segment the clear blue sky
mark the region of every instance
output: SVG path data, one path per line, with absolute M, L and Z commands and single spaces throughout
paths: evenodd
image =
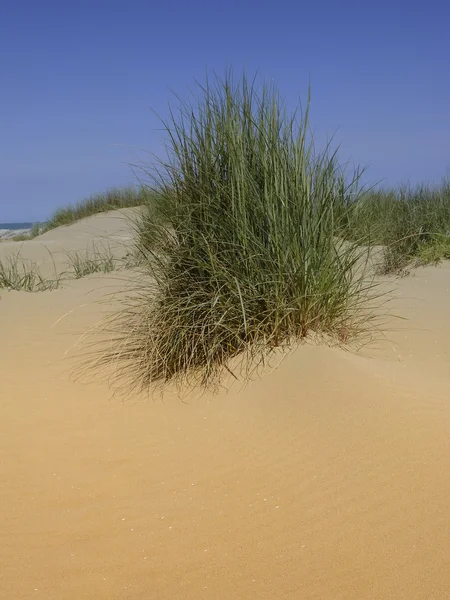
M 203 1 L 84 0 L 70 1 L 3 0 L 0 9 L 0 221 L 43 220 L 55 208 L 112 186 L 135 182 L 128 164 L 145 155 L 142 151 L 161 153 L 163 136 L 150 107 L 165 115 L 171 89 L 183 94 L 194 78 L 203 78 L 206 70 L 222 72 L 227 65 L 253 73 L 257 68 L 264 79 L 275 80 L 283 96 L 292 104 L 300 97 L 305 99 L 309 78 L 312 84 L 312 124 L 321 139 L 336 132 L 335 140 L 342 144 L 341 157 L 369 167 L 367 178 L 373 182 L 384 179 L 386 183 L 439 181 L 450 169 L 450 5 L 444 1 L 413 2 L 353 2 L 326 0 L 321 2 L 232 0 L 225 2 Z

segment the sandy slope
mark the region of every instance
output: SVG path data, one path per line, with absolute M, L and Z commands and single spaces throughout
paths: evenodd
M 112 211 L 93 216 L 68 226 L 53 229 L 29 241 L 21 242 L 4 241 L 0 242 L 0 260 L 5 260 L 10 256 L 18 253 L 24 261 L 32 261 L 41 267 L 46 276 L 51 277 L 56 273 L 60 274 L 68 270 L 68 254 L 77 253 L 81 255 L 95 247 L 99 250 L 110 250 L 118 258 L 123 258 L 129 247 L 132 236 L 133 219 L 138 209 L 127 208 L 119 211 Z
M 301 347 L 262 379 L 214 397 L 207 395 L 182 402 L 173 395 L 161 400 L 133 399 L 124 403 L 112 398 L 105 385 L 70 383 L 63 355 L 84 329 L 98 320 L 100 308 L 94 301 L 121 285 L 112 277 L 86 278 L 53 292 L 37 294 L 0 292 L 1 343 L 0 348 L 1 407 L 0 426 L 0 598 L 51 600 L 197 599 L 443 600 L 449 597 L 450 397 L 450 266 L 418 270 L 414 277 L 398 281 L 395 310 L 410 320 L 394 322 L 387 341 L 356 355 L 327 348 Z

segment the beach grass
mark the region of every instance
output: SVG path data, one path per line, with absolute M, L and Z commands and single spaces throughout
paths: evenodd
M 379 271 L 384 274 L 403 272 L 407 269 L 426 264 L 435 264 L 449 258 L 450 236 L 450 181 L 444 180 L 442 184 L 434 187 L 422 185 L 413 187 L 406 185 L 396 189 L 374 190 L 360 196 L 356 201 L 352 202 L 347 212 L 348 220 L 347 227 L 343 234 L 346 239 L 365 241 L 384 246 L 383 261 Z
M 21 257 L 19 251 L 0 261 L 0 288 L 17 291 L 36 292 L 56 290 L 60 285 L 64 275 L 58 274 L 55 267 L 52 278 L 50 278 L 43 274 L 40 265 L 33 261 L 29 261 L 25 260 Z
M 41 229 L 40 234 L 57 227 L 71 224 L 84 218 L 112 210 L 140 206 L 150 201 L 152 196 L 152 192 L 144 186 L 136 187 L 131 186 L 123 188 L 112 188 L 104 192 L 92 196 L 76 204 L 66 206 L 55 211 Z
M 88 248 L 82 252 L 69 252 L 67 255 L 69 272 L 73 273 L 75 278 L 78 279 L 94 273 L 110 273 L 118 268 L 118 262 L 114 254 L 109 247 L 102 244 L 93 244 L 92 248 Z
M 0 260 L 0 288 L 17 291 L 35 292 L 50 291 L 59 288 L 64 282 L 75 279 L 79 279 L 95 273 L 110 273 L 119 269 L 132 269 L 140 262 L 134 254 L 129 252 L 121 260 L 112 252 L 111 248 L 103 243 L 93 243 L 91 247 L 79 252 L 73 251 L 67 253 L 67 268 L 62 270 L 57 268 L 52 252 L 48 251 L 49 259 L 53 266 L 51 278 L 42 273 L 42 266 L 35 261 L 24 258 L 19 250 Z M 48 272 L 48 262 L 44 271 Z
M 27 241 L 32 239 L 40 234 L 42 229 L 42 224 L 38 223 L 34 223 L 36 224 L 33 224 L 30 230 L 24 233 L 16 235 L 10 238 L 9 241 L 20 242 Z
M 131 387 L 146 389 L 155 384 L 173 381 L 215 385 L 234 363 L 233 374 L 249 377 L 249 369 L 265 360 L 274 351 L 295 346 L 310 335 L 345 345 L 369 326 L 368 299 L 375 285 L 367 273 L 367 250 L 352 242 L 340 243 L 339 238 L 350 200 L 358 195 L 359 173 L 346 173 L 337 163 L 337 155 L 329 148 L 317 151 L 309 127 L 309 99 L 306 108 L 290 115 L 274 86 L 258 86 L 244 76 L 237 80 L 229 73 L 197 88 L 198 95 L 170 110 L 169 119 L 163 122 L 169 141 L 169 159 L 155 166 L 153 206 L 141 216 L 136 237 L 136 253 L 147 258 L 136 290 L 124 302 L 123 309 L 105 326 L 112 335 L 112 349 L 97 354 L 95 368 L 115 362 L 118 375 L 123 376 Z
M 10 241 L 19 242 L 27 241 L 28 240 L 32 239 L 32 237 L 30 233 L 25 233 L 27 234 L 19 234 L 11 238 Z

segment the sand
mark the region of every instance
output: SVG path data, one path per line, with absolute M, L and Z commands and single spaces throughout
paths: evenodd
M 65 227 L 60 227 L 49 231 L 29 241 L 21 242 L 15 242 L 8 240 L 0 241 L 0 260 L 6 261 L 10 257 L 18 253 L 26 264 L 35 263 L 46 277 L 51 278 L 66 273 L 70 268 L 70 256 L 77 252 L 81 257 L 88 252 L 92 252 L 94 246 L 102 253 L 111 252 L 117 259 L 123 259 L 129 250 L 133 232 L 133 221 L 139 209 L 127 208 L 118 211 L 112 211 L 96 215 Z
M 356 354 L 324 347 L 302 346 L 259 379 L 214 396 L 207 394 L 182 400 L 173 395 L 151 399 L 132 397 L 125 402 L 113 397 L 105 383 L 71 383 L 65 354 L 83 330 L 96 322 L 102 309 L 95 301 L 121 285 L 114 275 L 91 277 L 72 282 L 57 291 L 31 294 L 0 290 L 1 343 L 0 348 L 1 413 L 0 424 L 0 598 L 48 600 L 106 599 L 111 600 L 287 599 L 348 600 L 443 600 L 450 595 L 450 451 L 449 438 L 450 418 L 450 264 L 421 270 L 396 283 L 394 311 L 408 320 L 392 320 L 388 337 Z M 109 215 L 46 234 L 45 245 L 80 248 L 98 234 L 89 228 Z M 36 239 L 25 246 L 31 257 L 42 240 Z M 126 222 L 112 230 L 126 238 Z

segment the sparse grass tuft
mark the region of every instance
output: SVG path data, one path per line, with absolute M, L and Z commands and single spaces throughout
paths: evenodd
M 21 242 L 26 241 L 31 239 L 31 235 L 29 234 L 20 234 L 11 238 L 11 241 L 17 242 Z
M 151 212 L 142 216 L 136 251 L 147 259 L 139 290 L 125 300 L 123 310 L 106 325 L 113 336 L 113 349 L 97 356 L 95 367 L 117 364 L 117 374 L 139 389 L 170 381 L 215 384 L 230 367 L 230 360 L 237 360 L 239 372 L 247 378 L 249 369 L 276 350 L 295 346 L 310 335 L 344 344 L 369 327 L 370 315 L 367 302 L 374 285 L 366 277 L 366 249 L 336 240 L 351 197 L 357 194 L 358 173 L 347 176 L 337 163 L 336 153 L 316 151 L 308 128 L 308 110 L 289 116 L 275 88 L 263 87 L 260 91 L 244 77 L 238 83 L 229 75 L 199 89 L 199 97 L 172 110 L 165 126 L 170 142 L 170 163 L 160 163 L 156 184 L 160 191 Z
M 100 272 L 107 273 L 114 271 L 117 267 L 117 261 L 110 248 L 103 246 L 97 246 L 93 245 L 92 249 L 86 249 L 85 252 L 72 252 L 68 253 L 68 266 L 73 272 L 76 279 L 81 278 L 91 274 Z
M 0 261 L 0 288 L 4 288 L 17 291 L 35 292 L 42 291 L 50 291 L 58 288 L 61 282 L 62 276 L 56 273 L 56 270 L 53 278 L 48 278 L 42 274 L 39 264 L 32 261 L 25 261 L 18 252 Z

